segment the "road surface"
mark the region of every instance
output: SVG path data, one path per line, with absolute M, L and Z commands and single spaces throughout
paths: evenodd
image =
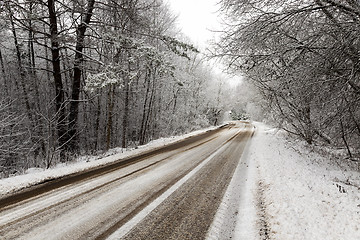
M 254 130 L 250 123 L 238 122 L 215 131 L 209 132 L 187 140 L 131 158 L 120 160 L 113 164 L 45 183 L 7 198 L 0 199 L 0 239 L 150 239 L 204 239 L 236 167 L 239 163 L 241 155 Z

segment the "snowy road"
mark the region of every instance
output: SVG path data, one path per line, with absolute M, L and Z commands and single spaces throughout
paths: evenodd
M 239 123 L 189 139 L 182 142 L 113 164 L 104 168 L 98 168 L 84 174 L 80 174 L 48 183 L 33 190 L 12 198 L 0 200 L 0 235 L 2 239 L 146 239 L 204 239 L 246 145 L 253 133 L 253 127 L 247 123 Z

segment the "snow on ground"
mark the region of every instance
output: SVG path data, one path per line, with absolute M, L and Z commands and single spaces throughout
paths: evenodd
M 302 142 L 294 140 L 284 132 L 278 129 L 272 128 L 260 123 L 253 123 L 256 127 L 256 132 L 240 159 L 240 163 L 235 171 L 234 176 L 227 189 L 221 204 L 207 235 L 207 240 L 218 239 L 257 240 L 269 239 L 282 240 L 360 240 L 360 172 L 342 168 L 331 159 L 328 151 L 321 151 L 322 155 Z
M 25 174 L 2 179 L 0 179 L 0 197 L 13 192 L 38 184 L 47 180 L 59 178 L 68 175 L 103 165 L 125 158 L 136 155 L 162 147 L 166 145 L 180 141 L 192 136 L 198 135 L 210 130 L 213 130 L 222 126 L 223 125 L 216 127 L 211 127 L 179 136 L 174 136 L 167 138 L 163 138 L 151 141 L 150 143 L 134 148 L 128 149 L 116 148 L 112 149 L 101 155 L 95 156 L 85 156 L 79 157 L 76 161 L 72 162 L 59 164 L 49 169 L 32 168 L 27 170 Z
M 252 141 L 249 157 L 258 170 L 257 176 L 258 186 L 252 190 L 257 202 L 258 212 L 261 216 L 257 223 L 257 227 L 263 231 L 260 239 L 267 239 L 267 233 L 270 239 L 283 240 L 302 240 L 306 239 L 319 240 L 325 239 L 330 240 L 355 240 L 360 239 L 360 171 L 342 169 L 325 156 L 319 154 L 299 141 L 287 141 L 284 132 L 272 129 L 262 124 L 256 123 L 257 132 Z
M 302 240 L 306 239 L 317 240 L 355 240 L 360 239 L 360 172 L 344 168 L 330 159 L 330 155 L 328 149 L 321 154 L 299 141 L 289 141 L 287 135 L 282 131 L 268 127 L 260 123 L 253 123 L 256 127 L 256 133 L 246 148 L 239 165 L 235 171 L 235 175 L 230 183 L 208 234 L 208 239 L 222 239 L 226 238 L 251 240 L 264 239 L 287 240 Z M 206 129 L 181 136 L 157 140 L 139 148 L 113 154 L 123 149 L 115 149 L 109 152 L 105 156 L 84 157 L 75 162 L 45 170 L 41 169 L 30 169 L 27 174 L 0 180 L 0 196 L 44 181 L 98 166 L 123 158 L 150 150 L 210 130 Z

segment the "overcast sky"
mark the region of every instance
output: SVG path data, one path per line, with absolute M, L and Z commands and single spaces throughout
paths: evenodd
M 219 0 L 168 0 L 174 14 L 178 15 L 178 24 L 183 33 L 187 35 L 193 42 L 197 47 L 203 50 L 208 46 L 207 41 L 211 40 L 214 34 L 211 30 L 221 30 L 220 18 L 218 17 L 218 13 L 219 5 L 217 4 Z M 222 77 L 226 79 L 228 83 L 234 87 L 241 83 L 242 76 L 230 76 L 223 73 L 221 68 L 217 67 L 222 65 L 215 64 L 213 69 L 217 74 L 221 74 Z
M 219 29 L 219 24 L 217 16 L 218 5 L 217 4 L 218 0 L 168 0 L 169 3 L 174 13 L 174 14 L 178 15 L 178 25 L 182 30 L 184 34 L 191 38 L 195 45 L 198 45 L 202 48 L 206 47 L 206 42 L 211 39 L 213 34 L 210 30 L 214 30 Z

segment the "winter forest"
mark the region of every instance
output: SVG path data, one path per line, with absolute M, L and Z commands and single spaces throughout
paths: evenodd
M 287 0 L 283 1 L 271 0 L 223 0 L 221 9 L 227 21 L 221 40 L 217 43 L 213 54 L 223 59 L 228 65 L 231 71 L 243 73 L 246 77 L 247 81 L 252 83 L 263 98 L 262 104 L 268 119 L 288 132 L 298 136 L 309 144 L 325 144 L 332 147 L 345 149 L 349 158 L 354 160 L 359 154 L 360 138 L 360 0 Z
M 309 144 L 322 144 L 345 149 L 350 159 L 360 153 L 360 2 L 356 0 L 298 0 L 294 1 L 258 0 L 219 0 L 219 14 L 223 21 L 223 27 L 219 32 L 220 36 L 205 53 L 200 52 L 176 26 L 176 17 L 170 10 L 166 0 L 1 0 L 0 5 L 0 169 L 2 178 L 31 167 L 48 168 L 59 162 L 71 161 L 80 154 L 92 154 L 118 147 L 136 147 L 158 138 L 180 134 L 207 126 L 220 124 L 225 111 L 232 110 L 234 119 L 242 119 L 246 114 L 253 120 L 266 121 L 280 127 L 304 140 Z M 241 76 L 245 82 L 235 88 L 228 85 L 220 77 L 213 73 L 212 68 L 206 61 L 211 58 L 222 62 L 227 73 Z M 257 112 L 255 105 L 261 107 L 262 113 Z
M 49 167 L 55 163 L 69 161 L 79 154 L 94 153 L 116 147 L 138 146 L 156 138 L 177 134 L 218 123 L 222 109 L 220 99 L 222 83 L 211 75 L 211 70 L 203 61 L 198 50 L 176 29 L 175 18 L 164 1 L 132 0 L 21 0 L 1 1 L 0 10 L 0 59 L 1 63 L 0 86 L 1 90 L 0 105 L 0 168 L 3 176 L 31 167 Z

